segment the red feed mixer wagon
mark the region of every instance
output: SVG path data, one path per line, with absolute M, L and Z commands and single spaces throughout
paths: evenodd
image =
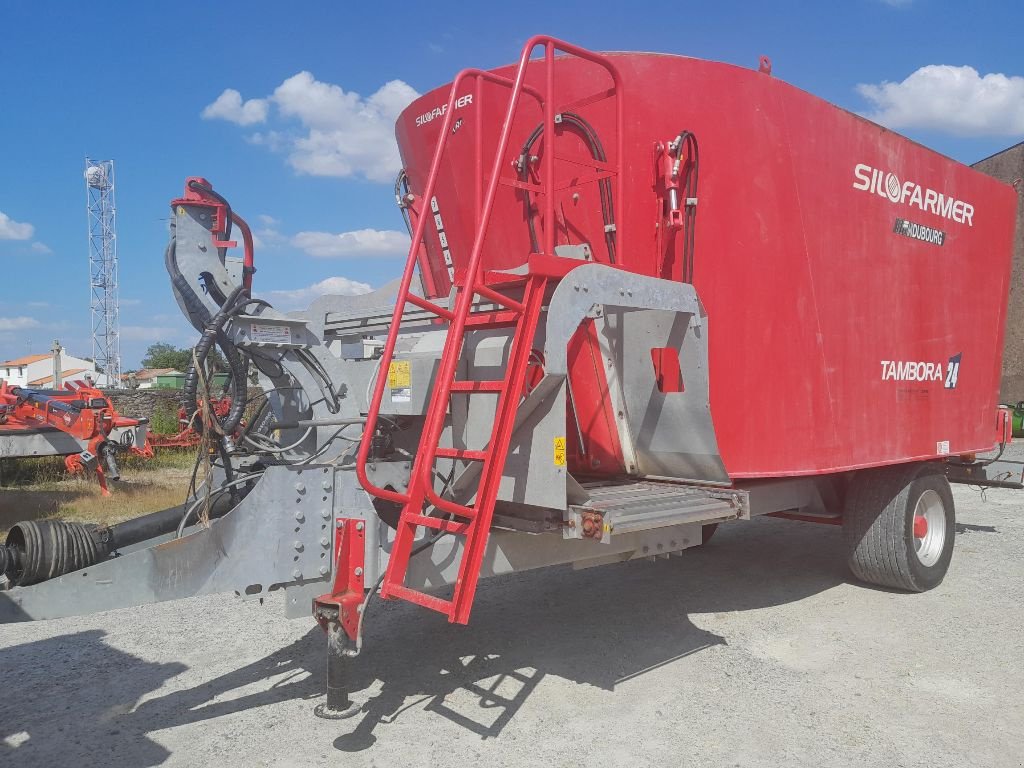
M 242 428 L 235 412 L 216 415 L 212 479 L 182 511 L 153 518 L 148 541 L 119 532 L 59 569 L 26 566 L 52 562 L 61 554 L 55 536 L 29 539 L 14 530 L 0 562 L 14 586 L 0 601 L 14 618 L 44 618 L 229 590 L 249 599 L 283 588 L 289 616 L 312 610 L 328 636 L 328 717 L 352 713 L 344 667 L 362 647 L 364 619 L 373 596 L 408 601 L 466 624 L 480 578 L 561 563 L 584 567 L 676 554 L 707 541 L 719 523 L 765 515 L 842 525 L 851 569 L 862 581 L 909 591 L 925 591 L 942 581 L 952 557 L 955 518 L 949 482 L 1021 488 L 1022 465 L 976 456 L 1009 442 L 1009 414 L 997 402 L 1016 200 L 1014 189 L 772 77 L 767 59 L 755 70 L 672 55 L 591 52 L 545 36 L 529 40 L 517 64 L 491 71 L 471 70 L 413 102 L 396 121 L 403 166 L 395 192 L 414 244 L 399 284 L 362 297 L 321 297 L 304 313 L 282 314 L 253 293 L 252 239 L 244 222 L 207 180 L 194 176 L 172 206 L 174 227 L 165 258 L 175 298 L 201 336 L 194 358 L 200 367 L 216 345 L 239 382 L 255 369 L 268 403 Z M 191 371 L 183 417 L 190 420 L 206 394 Z M 246 259 L 229 256 L 234 225 L 245 239 Z M 373 337 L 384 340 L 380 355 L 359 353 Z

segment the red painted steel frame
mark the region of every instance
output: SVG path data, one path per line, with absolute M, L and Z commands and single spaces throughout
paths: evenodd
M 617 70 L 602 57 L 568 43 L 543 36 L 534 36 L 524 46 L 514 81 L 482 70 L 472 69 L 463 70 L 452 83 L 440 133 L 441 139 L 435 151 L 421 199 L 429 202 L 437 183 L 445 141 L 450 136 L 458 90 L 463 80 L 471 77 L 513 87 L 490 177 L 487 196 L 479 215 L 477 231 L 467 270 L 471 275 L 479 271 L 484 235 L 493 205 L 505 151 L 507 147 L 520 93 L 529 93 L 544 103 L 542 96 L 524 83 L 527 64 L 534 49 L 539 45 L 544 45 L 546 62 L 550 71 L 555 48 L 606 67 L 611 75 L 617 92 L 620 88 L 620 78 Z M 419 245 L 423 240 L 428 216 L 422 214 L 417 221 L 407 262 L 400 284 L 390 330 L 380 360 L 380 370 L 371 396 L 365 433 L 374 434 L 387 379 L 386 370 L 392 360 L 406 301 L 454 323 L 448 336 L 461 338 L 473 296 L 471 292 L 463 292 L 455 311 L 451 312 L 409 292 L 414 272 Z M 366 475 L 366 465 L 372 441 L 362 441 L 357 457 L 357 477 L 364 488 L 377 497 L 397 503 L 408 503 L 410 496 L 375 486 Z M 442 369 L 436 380 L 448 388 L 458 357 L 450 355 L 449 365 L 442 357 Z M 621 159 L 623 114 L 620 102 L 617 106 L 618 144 Z M 545 106 L 548 125 L 554 126 L 554 101 Z M 548 222 L 553 221 L 553 194 L 548 194 L 549 216 Z M 553 253 L 553 226 L 549 226 L 548 253 Z M 618 197 L 622 195 L 622 174 L 618 178 Z M 448 398 L 446 391 L 434 395 L 435 400 Z M 474 178 L 481 179 L 482 167 L 478 165 Z M 550 97 L 553 80 L 549 75 L 547 82 Z M 481 158 L 479 144 L 475 156 Z
M 313 599 L 313 613 L 321 627 L 326 629 L 327 621 L 320 609 L 333 606 L 338 612 L 338 621 L 350 639 L 355 640 L 358 632 L 359 620 L 358 608 L 364 599 L 365 589 L 365 521 L 357 518 L 337 518 L 335 528 L 334 557 L 334 578 L 331 592 Z
M 458 89 L 466 78 L 475 78 L 479 106 L 480 83 L 485 80 L 512 88 L 482 204 L 482 142 L 479 131 L 475 140 L 474 235 L 463 284 L 457 291 L 454 309 L 445 309 L 409 291 L 428 216 L 419 215 L 368 410 L 365 434 L 374 433 L 405 306 L 408 301 L 450 322 L 406 494 L 373 486 L 365 472 L 372 440 L 362 440 L 357 457 L 357 476 L 364 488 L 375 496 L 404 505 L 381 593 L 383 597 L 399 597 L 448 614 L 450 622 L 464 623 L 468 621 L 501 477 L 520 400 L 546 286 L 558 273 L 529 272 L 522 302 L 484 284 L 483 249 L 521 94 L 525 92 L 540 100 L 545 114 L 543 134 L 552 146 L 545 153 L 545 227 L 543 249 L 548 259 L 555 254 L 554 198 L 556 189 L 553 148 L 556 122 L 553 69 L 556 49 L 602 66 L 611 76 L 616 97 L 621 87 L 617 70 L 603 57 L 551 38 L 538 36 L 526 42 L 513 79 L 477 70 L 462 71 L 452 83 L 444 112 L 444 119 L 421 200 L 428 201 L 433 197 L 444 151 L 452 131 Z M 491 382 L 499 394 L 494 425 L 485 451 L 445 451 L 438 446 L 453 389 L 468 394 L 476 389 L 456 385 L 455 376 L 472 307 L 477 294 L 500 305 L 516 320 L 504 382 Z M 451 602 L 405 588 L 404 581 L 416 529 L 423 526 L 466 535 L 466 542 Z M 438 456 L 483 462 L 475 503 L 470 507 L 443 498 L 433 490 L 434 465 Z M 544 96 L 524 82 L 533 49 L 543 45 L 546 75 Z M 421 515 L 424 502 L 470 522 L 443 520 Z M 623 125 L 621 100 L 616 98 L 617 124 Z M 533 257 L 524 253 L 522 260 L 532 264 Z M 622 172 L 616 174 L 621 189 Z

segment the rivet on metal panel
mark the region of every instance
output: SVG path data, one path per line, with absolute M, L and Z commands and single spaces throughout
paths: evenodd
M 301 578 L 302 574 L 300 570 L 297 569 L 292 571 L 292 577 L 297 580 Z
M 305 485 L 301 482 L 297 482 L 294 487 L 296 491 L 300 493 L 304 493 L 305 491 Z
M 356 525 L 356 530 L 361 532 L 364 528 L 364 523 L 359 521 Z
M 329 567 L 326 565 L 322 565 L 319 567 L 319 571 L 321 575 L 327 575 L 330 571 Z
M 354 574 L 357 576 L 361 576 L 364 570 L 360 567 L 356 567 L 354 570 Z
M 323 508 L 320 513 L 322 518 L 325 519 L 329 519 L 331 515 L 331 511 L 327 508 Z
M 321 538 L 320 542 L 322 547 L 327 547 L 331 544 L 329 540 L 326 536 Z
M 300 510 L 298 510 L 294 513 L 294 517 L 296 521 L 300 522 L 304 521 L 304 513 Z
M 297 540 L 293 542 L 293 546 L 295 550 L 300 551 L 303 549 L 303 545 L 301 541 Z
M 330 491 L 332 487 L 331 483 L 326 480 L 322 482 L 322 487 L 324 491 Z

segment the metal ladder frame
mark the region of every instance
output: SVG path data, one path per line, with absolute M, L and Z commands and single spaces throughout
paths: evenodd
M 621 78 L 613 63 L 605 57 L 548 36 L 535 36 L 525 43 L 513 80 L 478 69 L 462 70 L 453 81 L 422 200 L 430 200 L 434 195 L 442 158 L 450 136 L 459 89 L 468 78 L 475 78 L 478 95 L 483 81 L 509 86 L 511 93 L 482 206 L 482 130 L 476 131 L 476 231 L 463 285 L 457 286 L 455 308 L 447 309 L 409 292 L 429 216 L 418 216 L 368 410 L 364 436 L 373 436 L 406 304 L 411 303 L 450 323 L 406 493 L 376 487 L 365 474 L 372 440 L 361 440 L 355 469 L 361 486 L 371 495 L 402 505 L 397 532 L 381 591 L 382 597 L 400 598 L 446 614 L 451 622 L 467 623 L 472 605 L 499 487 L 519 405 L 522 386 L 547 284 L 562 277 L 558 270 L 529 270 L 521 302 L 489 286 L 483 278 L 481 261 L 485 239 L 520 98 L 524 92 L 538 99 L 544 110 L 544 180 L 540 185 L 545 202 L 544 255 L 554 259 L 555 134 L 554 61 L 556 50 L 601 66 L 611 76 L 616 106 L 616 195 L 623 200 L 623 115 Z M 451 601 L 407 588 L 404 581 L 416 531 L 422 526 L 465 536 L 466 541 Z M 442 448 L 439 443 L 452 393 L 470 395 L 479 392 L 499 394 L 494 423 L 487 447 L 482 451 Z M 467 329 L 515 326 L 504 380 L 498 381 L 458 381 L 455 377 Z M 482 462 L 475 502 L 469 507 L 443 498 L 433 488 L 433 467 L 438 458 Z M 526 71 L 536 47 L 543 46 L 545 95 L 525 83 Z M 503 309 L 484 313 L 471 313 L 476 295 L 493 302 Z M 425 503 L 448 514 L 448 518 L 423 515 Z

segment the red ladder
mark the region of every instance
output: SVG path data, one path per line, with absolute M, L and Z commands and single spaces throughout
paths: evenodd
M 474 68 L 460 72 L 453 82 L 422 200 L 433 198 L 443 154 L 452 129 L 455 102 L 462 82 L 473 77 L 478 86 L 485 80 L 512 88 L 483 204 L 478 203 L 482 168 L 477 160 L 478 221 L 464 282 L 455 288 L 455 302 L 447 309 L 409 291 L 429 215 L 419 215 L 369 406 L 356 466 L 359 482 L 371 495 L 402 505 L 397 531 L 381 590 L 382 597 L 403 599 L 446 614 L 451 622 L 467 623 L 474 598 L 500 484 L 525 383 L 530 355 L 548 283 L 560 279 L 576 262 L 554 258 L 554 140 L 556 116 L 554 97 L 554 59 L 556 50 L 600 65 L 611 75 L 616 102 L 617 134 L 616 176 L 618 198 L 623 199 L 621 170 L 623 123 L 620 77 L 613 64 L 602 56 L 547 36 L 536 36 L 525 45 L 513 80 Z M 367 477 L 366 468 L 394 350 L 408 302 L 450 323 L 406 493 L 374 486 Z M 489 285 L 482 270 L 483 246 L 520 97 L 525 92 L 538 99 L 544 110 L 544 180 L 538 187 L 545 201 L 544 255 L 530 255 L 526 276 Z M 465 537 L 453 598 L 448 600 L 406 587 L 405 579 L 416 533 L 421 527 Z M 439 446 L 452 396 L 471 396 L 478 393 L 498 394 L 495 417 L 487 445 L 480 451 Z M 455 379 L 467 331 L 489 328 L 511 328 L 512 343 L 503 379 L 486 381 Z M 433 486 L 437 459 L 481 463 L 471 506 L 440 496 Z M 524 82 L 528 63 L 535 48 L 543 46 L 547 98 Z M 493 312 L 472 311 L 477 297 L 498 306 Z M 426 515 L 426 506 L 442 512 L 446 517 Z M 520 299 L 510 296 L 510 288 L 523 291 Z

